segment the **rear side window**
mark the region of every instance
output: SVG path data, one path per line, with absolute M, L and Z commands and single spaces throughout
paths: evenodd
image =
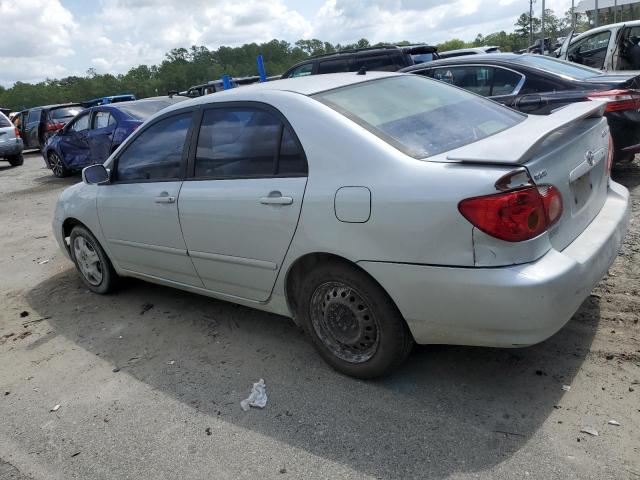
M 144 131 L 128 145 L 125 151 L 118 157 L 116 177 L 118 181 L 125 181 L 129 182 L 154 180 L 159 181 L 177 179 L 181 177 L 182 158 L 188 131 L 191 123 L 192 113 L 188 112 L 163 119 L 155 123 Z
M 49 117 L 54 120 L 64 119 L 71 118 L 75 116 L 82 111 L 82 107 L 66 107 L 64 108 L 60 108 L 54 109 L 49 111 Z
M 36 122 L 40 122 L 41 110 L 30 110 L 28 114 L 28 123 Z
M 0 113 L 0 128 L 5 127 L 11 127 L 12 125 L 8 118 L 1 112 Z
M 263 177 L 278 175 L 306 175 L 306 160 L 292 132 L 273 113 L 253 108 L 217 108 L 205 111 L 203 117 L 198 139 L 195 162 L 195 178 L 215 177 L 230 178 Z
M 447 67 L 434 69 L 434 79 L 455 85 L 483 96 L 491 96 L 491 86 L 493 73 L 493 69 L 489 67 L 479 66 L 463 66 L 459 67 Z
M 319 62 L 318 70 L 318 74 L 338 73 L 343 72 L 349 72 L 349 61 L 346 59 L 333 59 Z
M 416 158 L 424 158 L 454 149 L 477 141 L 509 128 L 523 121 L 526 116 L 490 101 L 418 75 L 404 75 L 373 80 L 331 90 L 314 95 L 314 98 L 347 117 L 403 152 Z
M 491 96 L 509 95 L 513 93 L 523 77 L 522 75 L 512 71 L 501 68 L 495 68 L 493 78 Z
M 98 129 L 105 128 L 116 123 L 115 119 L 109 112 L 103 111 L 99 111 L 94 113 L 93 129 Z
M 298 67 L 291 71 L 287 78 L 290 78 L 299 77 L 311 75 L 313 67 L 313 63 L 308 63 Z
M 359 70 L 363 67 L 368 71 L 396 71 L 400 66 L 404 66 L 401 57 L 397 55 L 395 56 L 386 54 L 382 55 L 378 55 L 360 56 L 356 57 L 354 70 Z

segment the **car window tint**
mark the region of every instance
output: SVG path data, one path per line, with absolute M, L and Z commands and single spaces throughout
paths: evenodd
M 394 56 L 389 55 L 385 55 L 365 56 L 356 57 L 354 70 L 360 70 L 363 66 L 368 71 L 395 71 L 398 69 L 398 65 L 396 64 Z M 398 59 L 398 64 L 401 64 L 401 59 Z
M 117 163 L 117 181 L 125 181 L 158 180 L 173 179 L 181 177 L 181 164 L 184 147 L 192 116 L 190 112 L 169 117 L 158 121 L 141 133 L 126 149 L 119 157 Z
M 491 85 L 493 69 L 489 67 L 479 66 L 463 66 L 459 67 L 445 67 L 434 70 L 434 79 L 455 85 L 483 96 L 487 96 L 491 95 Z
M 1 112 L 0 113 L 0 127 L 11 127 L 12 125 L 12 124 L 6 116 Z
M 344 59 L 334 59 L 332 60 L 326 60 L 319 63 L 318 74 L 322 74 L 335 73 L 345 72 L 349 71 L 349 64 L 348 60 Z
M 71 126 L 70 129 L 75 132 L 80 132 L 89 129 L 89 124 L 90 116 L 87 114 L 84 115 L 76 119 Z
M 493 102 L 445 84 L 416 75 L 405 75 L 378 79 L 338 88 L 311 96 L 365 128 L 399 150 L 416 158 L 424 158 L 475 142 L 509 128 L 523 121 L 526 116 Z
M 296 68 L 290 73 L 289 77 L 293 78 L 294 77 L 298 77 L 311 75 L 313 67 L 313 63 L 309 63 L 300 66 Z
M 494 96 L 505 95 L 509 95 L 513 93 L 516 87 L 522 78 L 522 75 L 512 71 L 501 68 L 494 68 L 492 87 L 491 95 Z
M 115 123 L 115 120 L 109 112 L 103 111 L 95 112 L 94 119 L 94 123 L 93 128 L 98 129 L 105 128 Z
M 281 123 L 273 114 L 260 110 L 248 108 L 222 108 L 205 110 L 199 134 L 195 162 L 195 177 L 240 177 L 273 175 L 275 171 L 275 160 L 280 139 Z
M 63 108 L 58 108 L 50 110 L 49 114 L 50 118 L 54 120 L 58 120 L 72 118 L 78 114 L 83 110 L 81 107 L 65 107 Z
M 28 114 L 28 123 L 34 122 L 38 122 L 40 120 L 40 116 L 41 110 L 30 110 Z
M 283 131 L 278 162 L 278 175 L 307 175 L 307 164 L 303 153 L 290 128 L 285 126 Z

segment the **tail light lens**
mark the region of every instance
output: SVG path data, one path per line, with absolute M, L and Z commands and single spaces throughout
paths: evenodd
M 606 169 L 606 175 L 609 176 L 612 168 L 614 155 L 614 143 L 611 134 L 609 134 L 609 138 L 608 151 Z
M 591 100 L 600 100 L 607 101 L 605 112 L 610 112 L 630 110 L 636 110 L 640 108 L 640 92 L 633 90 L 618 89 L 614 90 L 598 91 L 589 94 L 588 97 Z
M 19 138 L 20 136 L 20 130 L 16 127 L 15 126 L 14 130 L 16 138 Z
M 48 123 L 46 129 L 49 132 L 56 131 L 61 129 L 65 126 L 64 125 L 63 123 Z
M 460 202 L 458 208 L 461 214 L 470 222 L 480 230 L 496 238 L 510 242 L 519 242 L 533 238 L 541 234 L 557 222 L 561 215 L 563 207 L 561 194 L 556 188 L 550 185 L 528 187 L 512 191 L 467 199 Z

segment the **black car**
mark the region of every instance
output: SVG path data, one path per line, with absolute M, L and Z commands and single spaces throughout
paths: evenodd
M 390 71 L 396 71 L 405 67 L 430 61 L 437 58 L 437 48 L 429 45 L 409 45 L 407 46 L 382 46 L 358 49 L 350 49 L 312 57 L 306 61 L 296 64 L 284 73 L 280 78 L 286 78 L 320 74 L 359 71 L 364 66 L 365 70 Z
M 83 109 L 82 105 L 74 103 L 61 104 L 36 107 L 22 111 L 12 120 L 18 129 L 23 140 L 25 149 L 43 149 L 49 137 L 62 128 Z
M 496 101 L 525 113 L 546 115 L 557 109 L 570 103 L 600 99 L 608 102 L 605 110 L 614 144 L 616 162 L 633 160 L 633 154 L 623 149 L 640 143 L 640 76 L 622 72 L 609 74 L 587 67 L 540 55 L 502 53 L 446 59 L 406 68 L 401 71 L 423 75 L 452 84 Z

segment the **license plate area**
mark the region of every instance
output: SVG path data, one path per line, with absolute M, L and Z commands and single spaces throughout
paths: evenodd
M 589 201 L 594 190 L 595 186 L 592 180 L 592 175 L 593 169 L 572 182 L 571 183 L 571 192 L 572 196 L 571 203 L 572 208 L 571 209 L 574 214 L 580 211 Z

